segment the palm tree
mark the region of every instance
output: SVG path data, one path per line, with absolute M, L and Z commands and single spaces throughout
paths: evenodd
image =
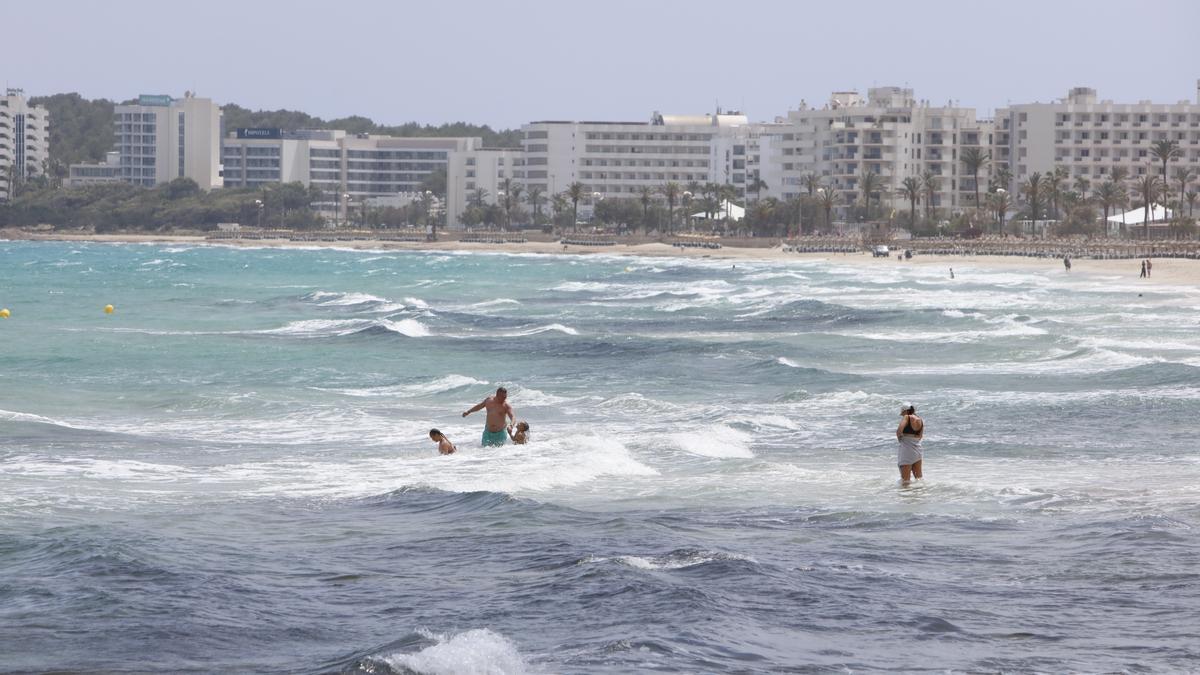
M 999 189 L 1010 190 L 1013 176 L 1007 164 L 1000 164 L 998 169 L 995 172 L 990 183 Z
M 673 215 L 675 204 L 681 193 L 680 185 L 676 182 L 668 182 L 659 188 L 659 192 L 663 195 L 667 202 L 668 206 L 668 218 L 667 233 L 669 234 L 673 226 Z
M 1188 214 L 1189 218 L 1193 216 L 1194 212 L 1194 206 L 1200 193 L 1195 190 L 1188 190 L 1185 195 L 1185 200 L 1188 205 Z
M 871 195 L 880 189 L 880 179 L 879 175 L 871 171 L 867 171 L 861 175 L 859 182 L 860 188 L 863 194 L 864 203 L 866 210 L 866 218 L 870 220 Z
M 527 193 L 527 202 L 532 206 L 535 222 L 541 217 L 540 208 L 543 197 L 543 190 L 538 186 L 529 186 Z
M 827 188 L 822 187 L 817 190 L 817 196 L 818 202 L 825 212 L 826 230 L 832 230 L 831 213 L 832 209 L 838 202 L 839 193 L 831 187 Z
M 1051 201 L 1053 218 L 1057 221 L 1060 217 L 1059 210 L 1059 202 L 1064 184 L 1069 175 L 1068 170 L 1064 167 L 1060 166 L 1056 166 L 1053 171 L 1048 173 L 1045 178 L 1045 184 L 1046 192 Z
M 1165 193 L 1169 193 L 1167 186 L 1167 181 L 1169 180 L 1168 169 L 1168 161 L 1179 158 L 1183 156 L 1183 152 L 1179 147 L 1177 141 L 1163 139 L 1154 143 L 1151 148 L 1150 153 L 1153 157 L 1162 162 L 1162 169 L 1161 180 L 1163 184 L 1161 191 Z M 1164 194 L 1164 202 L 1169 194 Z
M 737 188 L 731 184 L 726 183 L 718 186 L 716 194 L 718 201 L 718 213 L 724 208 L 726 216 L 725 219 L 727 223 L 731 218 L 731 209 L 728 205 L 737 197 Z
M 470 202 L 475 206 L 479 208 L 483 208 L 487 199 L 490 195 L 487 189 L 478 188 L 473 190 L 469 198 Z
M 1005 218 L 1010 206 L 1010 200 L 1009 193 L 1006 188 L 1001 188 L 989 194 L 989 205 L 996 213 L 1000 233 L 1004 231 Z
M 1091 188 L 1091 183 L 1085 176 L 1078 176 L 1073 182 L 1073 188 L 1075 192 L 1082 196 L 1087 194 Z
M 807 172 L 801 178 L 801 182 L 806 189 L 810 199 L 814 197 L 817 191 L 821 186 L 821 178 L 815 172 Z
M 583 184 L 577 181 L 570 184 L 567 189 L 566 193 L 572 204 L 572 211 L 573 215 L 572 226 L 572 232 L 577 231 L 578 215 L 577 217 L 578 206 L 578 202 L 583 198 L 585 189 Z
M 932 171 L 927 169 L 922 173 L 920 178 L 922 189 L 925 193 L 926 199 L 925 207 L 926 215 L 926 220 L 932 222 L 931 210 L 934 199 L 934 194 L 940 189 L 940 176 Z
M 1103 211 L 1104 223 L 1106 233 L 1109 214 L 1111 209 L 1117 205 L 1122 201 L 1123 197 L 1121 193 L 1122 189 L 1116 182 L 1110 180 L 1101 184 L 1094 192 L 1094 197 L 1101 207 Z
M 1144 238 L 1149 239 L 1149 233 L 1150 211 L 1152 203 L 1159 198 L 1161 190 L 1161 182 L 1157 176 L 1149 173 L 1143 175 L 1135 181 L 1135 188 L 1137 193 L 1141 198 L 1143 202 L 1144 215 L 1143 226 L 1143 234 Z
M 1175 176 L 1175 180 L 1179 181 L 1180 187 L 1180 205 L 1182 206 L 1187 190 L 1187 184 L 1193 180 L 1196 176 L 1194 170 L 1189 167 L 1181 167 L 1176 170 Z
M 568 198 L 565 193 L 557 193 L 552 196 L 551 201 L 551 207 L 554 214 L 554 222 L 558 223 L 562 214 L 566 212 Z M 561 231 L 565 231 L 565 228 L 560 228 Z
M 910 230 L 915 230 L 916 205 L 920 199 L 923 189 L 921 179 L 911 176 L 905 178 L 902 182 L 900 192 L 902 196 L 910 202 Z
M 1125 237 L 1127 229 L 1125 218 L 1125 208 L 1128 198 L 1128 190 L 1125 182 L 1128 177 L 1128 169 L 1119 166 L 1113 168 L 1110 175 L 1112 181 L 1116 184 L 1119 189 L 1119 201 L 1117 205 L 1121 210 L 1122 221 L 1121 230 L 1121 235 Z
M 747 183 L 746 188 L 746 192 L 754 192 L 756 201 L 761 199 L 761 191 L 764 189 L 769 189 L 768 183 L 764 182 L 758 174 L 755 174 L 754 178 Z
M 968 173 L 972 175 L 974 184 L 974 194 L 976 209 L 980 208 L 979 196 L 978 173 L 990 160 L 990 152 L 985 152 L 979 147 L 969 147 L 964 149 L 961 155 L 961 159 Z
M 1035 172 L 1022 184 L 1021 191 L 1030 207 L 1030 221 L 1037 221 L 1040 214 L 1041 199 L 1044 194 L 1045 184 L 1042 173 Z
M 647 234 L 650 228 L 649 223 L 648 210 L 653 198 L 655 191 L 649 186 L 640 186 L 638 190 L 639 195 L 639 199 L 643 207 L 643 216 L 642 225 Z
M 506 190 L 506 198 L 510 192 L 511 193 L 512 205 L 518 208 L 521 200 L 521 195 L 524 190 L 523 186 L 519 183 L 515 183 L 508 186 L 508 190 Z M 506 213 L 506 226 L 511 227 L 511 213 Z

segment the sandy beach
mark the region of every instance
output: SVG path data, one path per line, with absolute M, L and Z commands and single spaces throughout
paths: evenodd
M 0 239 L 11 240 L 233 246 L 260 248 L 331 248 L 373 250 L 464 251 L 559 255 L 616 255 L 757 261 L 824 260 L 845 265 L 877 267 L 887 265 L 907 265 L 945 267 L 948 276 L 950 269 L 963 270 L 973 268 L 1065 271 L 1061 259 L 989 255 L 944 255 L 920 254 L 906 260 L 894 257 L 883 259 L 873 257 L 867 253 L 807 253 L 785 252 L 782 245 L 745 247 L 727 243 L 720 249 L 682 248 L 663 243 L 618 244 L 609 246 L 564 245 L 555 241 L 532 241 L 505 244 L 464 242 L 449 238 L 435 242 L 404 242 L 369 240 L 328 242 L 279 239 L 209 239 L 199 234 L 104 234 L 36 233 L 13 229 L 0 230 Z M 1139 279 L 1140 263 L 1137 259 L 1097 260 L 1082 258 L 1072 260 L 1072 273 L 1131 278 L 1149 284 L 1200 285 L 1200 261 L 1168 258 L 1154 259 L 1152 275 L 1149 279 Z

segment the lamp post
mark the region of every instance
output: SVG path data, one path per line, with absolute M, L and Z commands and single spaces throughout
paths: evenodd
M 1008 192 L 1003 188 L 997 188 L 996 193 L 1001 196 L 997 205 L 999 228 L 999 233 L 1003 234 L 1005 212 L 1007 209 L 1007 199 L 1005 196 Z
M 498 207 L 503 204 L 505 200 L 506 195 L 506 191 L 498 189 L 496 193 L 496 201 Z M 507 208 L 503 208 L 504 214 L 504 218 L 506 221 L 508 214 Z
M 599 203 L 602 198 L 602 194 L 597 191 L 592 192 L 593 208 L 593 212 L 592 216 L 593 224 L 593 232 L 595 228 L 595 222 L 598 220 L 597 209 Z
M 264 206 L 264 202 L 260 199 L 256 199 L 255 202 L 257 213 L 257 217 L 258 227 L 261 231 L 262 226 L 262 222 Z
M 350 207 L 349 202 L 351 195 L 348 193 L 341 193 L 341 204 L 343 211 L 343 218 L 342 222 L 343 226 L 348 226 L 349 224 Z
M 685 212 L 684 215 L 685 223 L 687 224 L 689 232 L 692 230 L 692 224 L 690 212 L 690 205 L 694 196 L 692 192 L 685 190 L 682 194 L 682 204 Z

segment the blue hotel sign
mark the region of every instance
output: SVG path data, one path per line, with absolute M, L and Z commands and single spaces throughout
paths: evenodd
M 237 128 L 236 133 L 237 139 L 282 139 L 282 130 L 278 128 Z

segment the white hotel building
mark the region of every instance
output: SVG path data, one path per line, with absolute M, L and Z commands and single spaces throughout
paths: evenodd
M 45 107 L 28 105 L 22 90 L 9 88 L 0 100 L 0 202 L 9 199 L 11 180 L 23 181 L 43 174 L 49 158 L 49 115 Z
M 1161 174 L 1162 164 L 1149 153 L 1156 141 L 1177 141 L 1182 157 L 1171 162 L 1168 179 L 1173 190 L 1179 190 L 1173 176 L 1177 168 L 1187 167 L 1200 172 L 1200 85 L 1198 81 L 1196 100 L 1165 104 L 1143 101 L 1136 103 L 1115 103 L 1109 100 L 1098 101 L 1096 90 L 1084 87 L 1073 88 L 1064 99 L 1051 103 L 1033 103 L 1014 105 L 997 111 L 995 140 L 992 150 L 994 163 L 1006 165 L 1013 174 L 1012 190 L 1033 173 L 1047 174 L 1060 165 L 1068 170 L 1071 182 L 1081 177 L 1094 186 L 1108 178 L 1115 167 L 1123 167 L 1131 178 L 1148 173 Z
M 602 197 L 636 198 L 642 187 L 658 188 L 670 181 L 685 187 L 689 182 L 731 184 L 744 196 L 746 184 L 752 180 L 759 168 L 757 148 L 759 125 L 751 125 L 746 116 L 739 113 L 680 116 L 655 113 L 649 122 L 559 121 L 538 121 L 523 126 L 524 181 L 527 187 L 536 185 L 548 195 L 563 192 L 574 182 L 582 183 L 589 200 L 595 192 Z
M 220 163 L 222 116 L 220 108 L 209 99 L 186 93 L 183 99 L 174 99 L 168 96 L 141 95 L 137 104 L 115 106 L 114 113 L 116 132 L 116 148 L 120 156 L 121 180 L 143 186 L 154 186 L 182 177 L 192 178 L 204 191 L 223 186 Z
M 803 176 L 812 172 L 840 193 L 838 212 L 844 214 L 848 205 L 864 202 L 859 185 L 861 176 L 869 171 L 881 177 L 881 191 L 876 196 L 887 209 L 907 210 L 910 204 L 899 194 L 903 179 L 929 171 L 941 178 L 933 200 L 933 207 L 955 211 L 974 206 L 974 181 L 961 162 L 961 152 L 970 146 L 988 150 L 993 142 L 991 120 L 977 120 L 974 109 L 952 105 L 938 106 L 914 99 L 912 89 L 893 87 L 870 88 L 865 99 L 856 91 L 835 92 L 821 109 L 802 105 L 774 123 L 761 128 L 762 179 L 768 184 L 769 195 L 786 200 L 804 193 Z M 989 172 L 985 167 L 979 173 L 980 193 L 985 193 Z

